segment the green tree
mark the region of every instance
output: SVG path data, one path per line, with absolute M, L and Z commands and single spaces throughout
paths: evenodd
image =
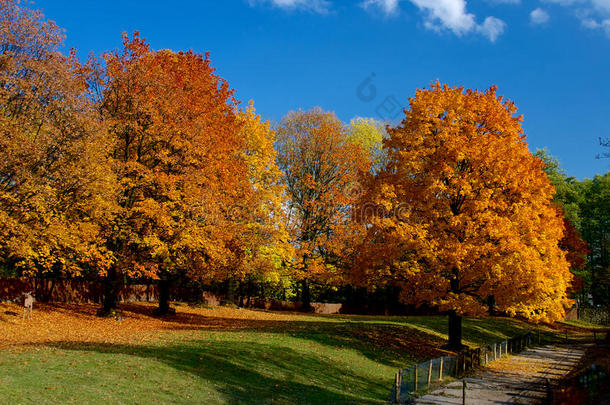
M 552 185 L 555 187 L 554 202 L 561 206 L 567 219 L 578 228 L 580 227 L 580 207 L 583 201 L 583 195 L 582 184 L 575 178 L 567 175 L 565 171 L 561 166 L 559 160 L 550 154 L 545 147 L 544 149 L 539 149 L 535 152 L 535 156 L 541 159 L 545 165 L 544 170 Z
M 588 283 L 593 300 L 594 305 L 610 305 L 610 188 L 610 172 L 603 175 L 597 175 L 592 179 L 588 179 L 583 182 L 583 199 L 580 206 L 581 223 L 580 230 L 589 247 L 588 263 L 587 268 Z

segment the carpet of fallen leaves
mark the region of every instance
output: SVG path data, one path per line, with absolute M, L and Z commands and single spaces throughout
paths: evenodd
M 295 314 L 245 310 L 221 307 L 211 309 L 192 307 L 185 305 L 178 305 L 176 315 L 164 317 L 153 317 L 154 303 L 136 303 L 122 304 L 120 309 L 121 321 L 113 317 L 101 318 L 95 315 L 99 307 L 94 304 L 51 304 L 37 303 L 31 319 L 24 319 L 22 306 L 10 303 L 0 303 L 0 347 L 21 346 L 36 344 L 71 342 L 102 343 L 132 343 L 143 342 L 153 338 L 164 331 L 211 329 L 256 329 L 291 321 L 303 319 L 303 315 Z
M 321 315 L 242 309 L 226 307 L 201 308 L 175 302 L 176 315 L 161 317 L 153 316 L 156 303 L 121 303 L 120 310 L 120 321 L 113 317 L 101 318 L 96 315 L 99 306 L 95 304 L 36 303 L 32 319 L 23 319 L 23 309 L 21 305 L 10 303 L 0 303 L 0 348 L 27 348 L 38 345 L 83 343 L 92 344 L 143 344 L 150 343 L 162 337 L 167 338 L 169 333 L 175 336 L 174 332 L 239 330 L 244 331 L 279 332 L 290 335 L 307 337 L 313 334 L 321 334 L 330 339 L 343 342 L 346 347 L 356 346 L 373 348 L 387 352 L 386 355 L 408 352 L 417 361 L 448 354 L 440 347 L 445 343 L 443 339 L 406 326 L 375 324 L 368 324 L 350 316 Z
M 530 376 L 541 375 L 548 370 L 548 364 L 544 358 L 527 358 L 525 359 L 514 356 L 507 356 L 489 363 L 486 368 L 491 371 L 505 373 L 511 372 L 509 373 L 528 375 Z

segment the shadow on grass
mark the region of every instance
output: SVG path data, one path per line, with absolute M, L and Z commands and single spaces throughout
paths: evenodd
M 153 319 L 157 321 L 159 330 L 178 332 L 201 331 L 254 331 L 294 337 L 341 349 L 355 350 L 371 360 L 384 365 L 399 368 L 407 367 L 418 362 L 448 354 L 442 347 L 446 342 L 444 337 L 447 333 L 447 316 L 383 317 L 339 315 L 298 315 L 287 313 L 281 313 L 287 317 L 279 320 L 259 319 L 246 319 L 225 314 L 211 315 L 179 311 L 174 315 L 158 318 L 153 316 L 154 306 L 134 303 L 124 303 L 121 307 L 124 317 L 134 319 Z M 528 325 L 505 318 L 484 318 L 480 319 L 464 318 L 464 340 L 478 345 L 494 343 L 526 332 Z M 93 317 L 95 309 L 92 305 L 62 304 L 40 308 L 44 311 L 64 311 L 82 317 Z
M 281 403 L 291 404 L 296 403 L 319 404 L 384 403 L 389 399 L 388 381 L 381 376 L 375 377 L 355 373 L 344 367 L 339 367 L 334 362 L 289 348 L 250 342 L 245 343 L 229 341 L 217 342 L 195 340 L 184 343 L 159 346 L 147 345 L 86 344 L 82 343 L 62 342 L 46 346 L 67 350 L 90 352 L 105 354 L 123 354 L 161 362 L 181 372 L 189 373 L 210 383 L 226 399 L 226 403 Z M 354 364 L 351 368 L 357 370 L 359 365 Z
M 374 322 L 358 317 L 349 318 L 320 315 L 295 315 L 307 317 L 307 320 L 279 320 L 245 319 L 204 315 L 178 311 L 176 314 L 165 317 L 164 330 L 175 331 L 219 330 L 226 331 L 253 331 L 279 334 L 316 342 L 328 346 L 344 349 L 356 350 L 366 357 L 376 362 L 393 367 L 402 367 L 434 357 L 448 353 L 440 348 L 446 343 L 442 338 L 416 329 L 405 323 L 383 322 L 384 317 L 378 317 Z M 122 306 L 124 311 L 139 316 L 153 316 L 153 307 L 134 304 L 126 304 Z M 446 324 L 446 318 L 441 317 Z

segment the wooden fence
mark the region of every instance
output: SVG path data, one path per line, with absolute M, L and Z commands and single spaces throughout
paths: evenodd
M 507 354 L 520 352 L 533 343 L 533 334 L 529 333 L 484 347 L 464 351 L 452 356 L 444 356 L 426 361 L 398 371 L 395 376 L 395 382 L 392 392 L 393 403 L 406 403 L 411 399 L 412 394 L 424 389 L 428 389 L 432 385 L 437 384 L 447 377 L 461 378 L 471 370 L 485 365 Z

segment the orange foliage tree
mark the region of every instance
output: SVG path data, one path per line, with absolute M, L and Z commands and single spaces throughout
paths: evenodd
M 551 202 L 554 190 L 542 170 L 543 163 L 529 153 L 515 104 L 496 95 L 495 86 L 484 92 L 443 85 L 437 82 L 429 89 L 417 90 L 401 124 L 389 131 L 390 138 L 384 141 L 388 163 L 379 174 L 369 180 L 367 190 L 360 203 L 359 212 L 368 232 L 352 274 L 356 282 L 374 284 L 392 283 L 402 287 L 401 300 L 415 304 L 427 303 L 449 313 L 449 348 L 461 348 L 461 316 L 482 314 L 489 297 L 493 297 L 499 309 L 511 315 L 518 315 L 538 321 L 551 321 L 562 317 L 569 300 L 565 292 L 571 281 L 568 262 L 558 244 L 563 235 L 563 224 Z
M 585 269 L 586 265 L 587 257 L 590 251 L 580 232 L 575 227 L 570 220 L 566 218 L 562 209 L 558 207 L 558 215 L 563 218 L 564 228 L 564 235 L 559 244 L 566 254 L 566 258 L 573 273 L 576 273 Z M 583 277 L 575 274 L 571 284 L 570 292 L 576 294 L 582 291 L 585 285 Z
M 343 278 L 340 269 L 342 259 L 352 251 L 350 242 L 358 233 L 359 227 L 355 227 L 350 217 L 350 208 L 359 195 L 360 187 L 358 181 L 360 174 L 371 167 L 370 155 L 359 142 L 352 141 L 348 130 L 334 114 L 315 108 L 308 111 L 290 112 L 281 122 L 277 129 L 278 137 L 277 145 L 279 166 L 283 170 L 287 196 L 288 228 L 295 251 L 296 260 L 292 265 L 294 277 L 301 282 L 301 297 L 304 311 L 310 310 L 310 299 L 309 284 L 311 280 L 330 283 L 340 282 Z
M 106 269 L 113 257 L 104 247 L 100 225 L 113 209 L 113 176 L 109 167 L 105 149 L 110 142 L 97 114 L 89 93 L 88 80 L 92 70 L 89 64 L 81 65 L 72 53 L 67 57 L 58 52 L 64 38 L 61 31 L 52 21 L 46 21 L 40 12 L 30 10 L 11 0 L 0 0 L 0 263 L 20 269 L 22 274 L 33 275 L 52 273 L 57 276 L 80 276 L 86 269 Z
M 114 141 L 113 159 L 120 190 L 118 201 L 120 210 L 113 224 L 113 231 L 108 243 L 117 258 L 107 275 L 107 288 L 103 311 L 108 313 L 116 304 L 116 284 L 123 275 L 160 279 L 159 314 L 169 312 L 168 285 L 171 275 L 179 271 L 198 279 L 219 277 L 244 260 L 246 250 L 242 243 L 245 223 L 243 205 L 237 202 L 251 199 L 252 193 L 248 163 L 244 157 L 245 141 L 242 132 L 243 124 L 237 114 L 237 103 L 226 81 L 216 75 L 208 57 L 191 52 L 152 51 L 136 32 L 131 40 L 124 34 L 124 51 L 105 54 L 107 76 L 103 98 L 103 113 L 109 124 Z

